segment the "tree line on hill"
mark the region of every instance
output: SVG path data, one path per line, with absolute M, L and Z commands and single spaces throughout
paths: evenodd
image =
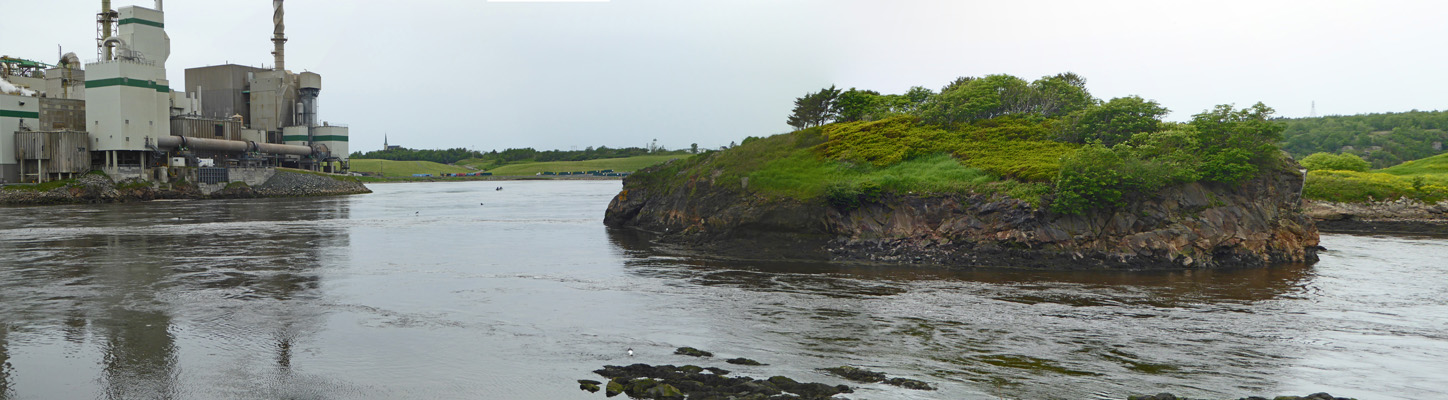
M 1443 153 L 1448 142 L 1448 111 L 1413 111 L 1398 113 L 1381 113 L 1345 116 L 1331 116 L 1311 118 L 1280 119 L 1285 126 L 1282 148 L 1299 159 L 1315 153 L 1337 153 L 1354 155 L 1370 163 L 1373 168 L 1385 168 L 1407 161 L 1424 158 Z

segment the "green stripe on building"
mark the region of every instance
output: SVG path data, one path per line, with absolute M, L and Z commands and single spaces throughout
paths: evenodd
M 152 26 L 160 28 L 164 28 L 164 24 L 160 22 L 151 21 L 137 18 L 125 18 L 118 21 L 118 25 L 133 24 L 139 24 Z
M 147 89 L 153 89 L 159 92 L 170 92 L 169 87 L 146 80 L 125 78 L 110 78 L 90 81 L 86 81 L 85 86 L 87 89 L 114 86 L 128 86 Z
M 321 142 L 327 141 L 342 142 L 348 142 L 348 136 L 342 135 L 319 135 L 314 137 L 314 141 Z M 308 135 L 289 135 L 283 137 L 283 141 L 291 142 L 294 141 L 308 141 Z
M 39 119 L 39 112 L 33 112 L 10 110 L 0 110 L 0 117 L 22 118 L 35 119 Z

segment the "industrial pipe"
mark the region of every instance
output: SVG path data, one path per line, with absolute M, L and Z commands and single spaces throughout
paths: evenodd
M 114 44 L 118 49 L 123 48 L 127 48 L 127 45 L 125 41 L 118 37 L 112 36 L 104 39 L 101 46 L 104 48 L 108 58 L 108 59 L 104 61 L 109 61 L 114 56 L 121 52 L 112 52 L 110 47 Z
M 254 143 L 259 152 L 273 154 L 293 155 L 306 156 L 313 154 L 312 150 L 309 146 L 290 145 L 266 143 Z
M 309 156 L 314 152 L 307 146 L 289 145 L 217 139 L 211 139 L 175 136 L 164 136 L 157 140 L 158 147 L 165 149 L 185 147 L 193 150 L 234 153 L 243 153 L 253 151 L 270 154 Z

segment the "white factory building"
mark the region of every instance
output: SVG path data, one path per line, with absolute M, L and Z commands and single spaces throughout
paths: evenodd
M 314 72 L 293 73 L 284 68 L 284 33 L 282 0 L 274 0 L 274 68 L 264 69 L 229 64 L 186 69 L 184 90 L 167 80 L 166 63 L 171 51 L 161 0 L 152 8 L 128 6 L 112 10 L 108 1 L 102 1 L 97 20 L 97 60 L 83 65 L 74 53 L 65 54 L 55 65 L 8 56 L 0 57 L 0 170 L 2 182 L 44 182 L 99 170 L 118 180 L 136 178 L 160 181 L 199 174 L 203 180 L 225 179 L 225 168 L 257 168 L 288 167 L 337 172 L 347 170 L 348 127 L 318 120 L 317 101 L 321 91 L 321 75 Z

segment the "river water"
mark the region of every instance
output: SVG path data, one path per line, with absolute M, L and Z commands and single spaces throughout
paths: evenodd
M 815 369 L 851 364 L 936 384 L 940 391 L 922 392 L 875 384 L 857 385 L 856 399 L 1124 398 L 1126 394 L 1164 392 L 1203 397 L 1329 393 L 1368 399 L 1448 399 L 1448 239 L 1324 235 L 1321 263 L 1246 270 L 1157 272 L 1043 272 L 720 261 L 662 254 L 637 235 L 607 230 L 601 223 L 604 208 L 620 187 L 617 181 L 418 183 L 373 185 L 374 194 L 331 198 L 157 202 L 0 209 L 0 399 L 436 398 L 583 399 L 604 397 L 578 390 L 575 379 L 599 379 L 590 372 L 606 364 L 665 363 L 724 367 L 747 377 L 785 375 L 804 382 L 847 383 Z M 696 359 L 670 354 L 681 345 L 715 351 L 715 359 Z M 756 367 L 727 365 L 721 359 L 743 356 L 770 364 Z

